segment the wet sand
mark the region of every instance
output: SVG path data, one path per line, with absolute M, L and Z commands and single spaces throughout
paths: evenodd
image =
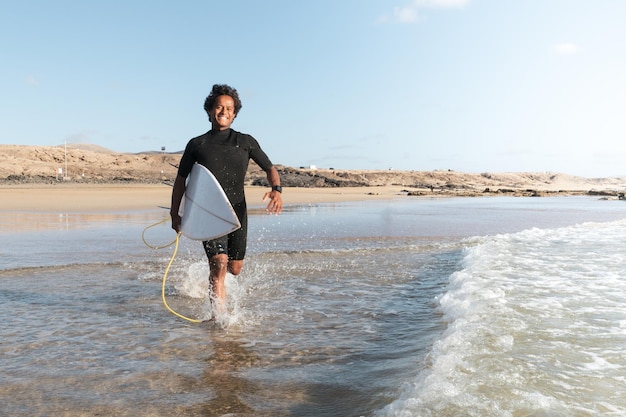
M 20 185 L 0 186 L 0 212 L 98 212 L 130 210 L 149 210 L 155 208 L 170 207 L 171 187 L 159 184 L 128 184 L 121 185 L 105 184 L 101 185 L 85 184 L 70 184 L 48 185 L 32 184 L 34 185 Z M 283 205 L 293 205 L 396 198 L 402 195 L 402 187 L 383 186 L 379 187 L 304 188 L 283 188 Z M 263 195 L 269 190 L 265 187 L 248 186 L 246 190 L 248 205 L 252 208 L 264 207 Z

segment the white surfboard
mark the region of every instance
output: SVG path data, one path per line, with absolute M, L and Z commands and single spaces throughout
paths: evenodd
M 211 172 L 204 166 L 197 163 L 193 166 L 187 183 L 182 210 L 181 233 L 192 240 L 211 240 L 239 229 L 241 225 L 233 209 L 222 188 Z

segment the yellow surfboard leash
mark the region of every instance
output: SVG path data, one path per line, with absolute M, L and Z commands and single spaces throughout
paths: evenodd
M 181 233 L 179 232 L 174 240 L 168 244 L 160 246 L 151 245 L 145 238 L 145 232 L 151 228 L 167 222 L 171 217 L 166 218 L 145 228 L 142 233 L 142 239 L 145 245 L 151 249 L 158 250 L 166 248 L 175 245 L 173 253 L 165 270 L 162 281 L 162 292 L 161 290 L 163 305 L 173 314 L 178 317 L 193 323 L 201 323 L 202 320 L 187 317 L 173 310 L 168 304 L 166 300 L 165 291 L 167 276 L 177 254 Z

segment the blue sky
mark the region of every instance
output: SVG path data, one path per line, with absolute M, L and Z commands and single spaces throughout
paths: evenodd
M 189 139 L 210 129 L 202 104 L 213 83 L 228 83 L 239 90 L 244 106 L 232 128 L 255 136 L 275 164 L 353 169 L 453 170 L 469 172 L 550 171 L 591 177 L 626 176 L 626 0 L 336 0 L 132 1 L 0 1 L 0 41 L 3 62 L 0 66 L 0 144 L 57 145 L 67 142 L 97 144 L 119 152 L 182 150 Z

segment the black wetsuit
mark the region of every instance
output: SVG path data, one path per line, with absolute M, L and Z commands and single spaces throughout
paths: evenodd
M 244 189 L 244 183 L 248 165 L 250 159 L 254 160 L 264 172 L 269 170 L 273 165 L 258 143 L 252 136 L 229 129 L 222 131 L 210 131 L 189 141 L 180 162 L 178 174 L 186 179 L 190 173 L 194 163 L 198 163 L 209 169 L 223 188 L 240 221 L 242 227 L 229 235 L 210 241 L 202 242 L 208 257 L 225 253 L 233 260 L 241 260 L 245 258 L 247 234 L 247 210 Z

